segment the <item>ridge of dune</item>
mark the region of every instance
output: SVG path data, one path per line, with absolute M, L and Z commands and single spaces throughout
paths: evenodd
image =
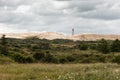
M 72 36 L 72 39 L 75 40 L 82 40 L 91 41 L 103 39 L 110 40 L 120 39 L 120 35 L 110 34 L 80 34 Z
M 0 33 L 0 37 L 2 37 L 3 34 L 7 35 L 6 36 L 6 37 L 11 38 L 18 38 L 23 39 L 28 37 L 32 37 L 35 36 L 41 39 L 47 39 L 51 40 L 56 39 L 64 39 L 77 40 L 81 40 L 90 41 L 99 40 L 103 38 L 109 40 L 111 40 L 120 39 L 120 35 L 110 34 L 78 34 L 70 36 L 65 35 L 61 33 L 55 32 L 29 32 L 27 33 L 28 32 L 25 33 Z
M 35 36 L 41 39 L 50 39 L 48 40 L 57 39 L 67 39 L 67 38 L 64 34 L 55 32 L 30 32 L 26 33 L 2 33 L 0 35 L 1 38 L 3 34 L 7 35 L 6 36 L 6 37 L 11 38 L 18 38 L 23 39 L 28 37 L 32 37 Z

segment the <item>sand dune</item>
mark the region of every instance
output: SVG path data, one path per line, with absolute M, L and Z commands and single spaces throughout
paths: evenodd
M 68 37 L 63 34 L 55 32 L 31 32 L 29 33 L 4 33 L 6 36 L 6 37 L 11 38 L 18 38 L 23 39 L 28 37 L 32 37 L 35 36 L 41 39 L 50 39 L 48 40 L 57 39 L 68 39 L 66 38 Z M 0 37 L 2 37 L 3 33 L 2 33 L 1 32 Z
M 120 35 L 116 35 L 108 34 L 78 34 L 80 35 L 76 35 L 72 36 L 72 39 L 75 40 L 82 40 L 91 41 L 103 39 L 110 40 L 120 39 Z
M 41 39 L 47 39 L 51 40 L 56 39 L 64 39 L 79 40 L 91 41 L 98 40 L 104 38 L 104 39 L 111 40 L 120 39 L 120 35 L 116 35 L 108 34 L 110 35 L 104 34 L 79 34 L 71 36 L 67 36 L 61 33 L 53 32 L 40 32 L 42 33 L 38 32 L 32 32 L 28 33 L 3 33 L 7 36 L 5 37 L 12 38 L 17 38 L 24 39 L 24 38 L 36 36 Z M 1 32 L 0 36 L 1 38 L 3 34 Z

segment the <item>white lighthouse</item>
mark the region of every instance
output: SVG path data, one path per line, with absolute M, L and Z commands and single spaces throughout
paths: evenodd
M 74 28 L 72 28 L 72 35 L 74 35 Z

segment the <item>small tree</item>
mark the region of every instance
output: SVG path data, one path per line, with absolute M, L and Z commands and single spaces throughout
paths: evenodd
M 114 52 L 120 52 L 120 41 L 117 39 L 114 41 L 113 42 L 111 45 L 111 51 Z
M 1 39 L 2 40 L 1 44 L 4 45 L 6 45 L 7 44 L 6 39 L 4 34 Z
M 4 34 L 1 39 L 1 54 L 8 55 L 8 49 L 7 42 Z
M 108 44 L 106 40 L 104 39 L 102 39 L 98 45 L 98 47 L 97 47 L 99 51 L 103 53 L 107 53 L 110 52 L 110 49 Z

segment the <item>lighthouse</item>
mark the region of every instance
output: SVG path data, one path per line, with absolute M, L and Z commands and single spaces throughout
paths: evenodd
M 72 28 L 72 35 L 74 35 L 74 28 Z

